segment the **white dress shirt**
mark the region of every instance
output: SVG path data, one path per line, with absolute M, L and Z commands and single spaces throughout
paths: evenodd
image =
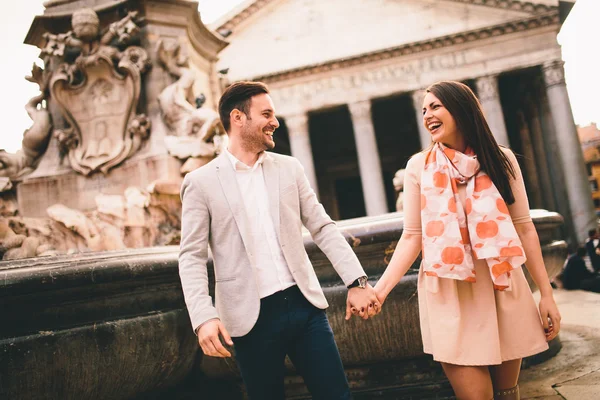
M 234 167 L 238 187 L 242 196 L 251 230 L 252 240 L 251 244 L 255 259 L 260 299 L 290 287 L 296 284 L 283 255 L 278 237 L 269 210 L 270 206 L 263 171 L 263 164 L 265 153 L 261 154 L 254 166 L 250 167 L 239 160 L 226 149 L 226 153 Z

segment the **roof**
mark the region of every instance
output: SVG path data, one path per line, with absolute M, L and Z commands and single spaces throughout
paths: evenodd
M 554 11 L 558 9 L 558 0 L 532 0 L 528 1 L 520 0 L 442 0 L 483 6 L 518 11 L 527 12 L 533 14 L 546 13 L 550 11 Z M 260 10 L 282 0 L 245 0 L 210 26 L 216 31 L 227 30 L 233 31 L 238 25 L 247 20 Z M 573 2 L 576 0 L 567 0 Z

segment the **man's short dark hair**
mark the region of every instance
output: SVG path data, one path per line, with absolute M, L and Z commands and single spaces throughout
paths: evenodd
M 590 229 L 588 232 L 588 237 L 592 237 L 592 236 L 596 235 L 597 231 L 596 229 Z
M 228 133 L 230 130 L 230 114 L 235 108 L 242 112 L 247 116 L 251 105 L 251 98 L 262 93 L 268 94 L 269 90 L 265 84 L 261 82 L 245 81 L 240 81 L 232 84 L 226 88 L 219 101 L 218 109 L 220 118 L 225 129 Z

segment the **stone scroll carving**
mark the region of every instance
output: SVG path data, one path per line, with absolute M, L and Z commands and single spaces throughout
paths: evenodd
M 46 34 L 47 45 L 42 52 L 45 56 L 63 58 L 50 79 L 49 89 L 52 97 L 59 106 L 69 126 L 54 133 L 59 143 L 62 155 L 68 157 L 71 167 L 84 176 L 99 171 L 105 174 L 112 168 L 138 151 L 150 132 L 150 122 L 145 115 L 136 113 L 141 87 L 141 77 L 152 65 L 144 48 L 128 45 L 132 38 L 138 31 L 141 20 L 137 19 L 137 12 L 131 12 L 121 20 L 111 24 L 103 35 L 99 35 L 99 18 L 92 9 L 81 9 L 74 13 L 72 19 L 73 31 L 58 35 Z M 71 63 L 68 55 L 74 51 L 80 53 Z
M 171 131 L 165 138 L 166 147 L 171 155 L 185 161 L 181 172 L 186 173 L 203 165 L 218 155 L 227 146 L 227 136 L 216 111 L 207 107 L 202 107 L 203 103 L 202 97 L 195 98 L 193 88 L 196 78 L 194 71 L 188 67 L 188 59 L 180 54 L 180 44 L 167 45 L 160 40 L 157 50 L 157 54 L 160 64 L 177 80 L 165 88 L 160 94 L 158 98 L 164 122 Z
M 25 107 L 26 111 L 33 122 L 32 126 L 24 132 L 22 142 L 22 148 L 15 154 L 10 153 L 0 150 L 0 177 L 12 179 L 19 179 L 32 172 L 37 166 L 40 156 L 45 152 L 50 138 L 51 126 L 51 118 L 44 101 L 47 96 L 47 91 L 49 76 L 48 72 L 42 68 L 34 64 L 32 70 L 31 76 L 25 77 L 28 81 L 39 84 L 40 93 L 29 100 Z

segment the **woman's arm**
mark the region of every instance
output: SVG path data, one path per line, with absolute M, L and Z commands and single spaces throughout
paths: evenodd
M 544 263 L 538 235 L 533 222 L 529 221 L 524 223 L 516 224 L 515 228 L 519 236 L 527 258 L 526 266 L 531 276 L 540 290 L 541 298 L 539 306 L 543 326 L 546 332 L 546 337 L 548 341 L 553 339 L 558 333 L 560 329 L 560 323 L 561 317 L 553 297 L 553 293 Z
M 420 180 L 420 172 L 423 168 L 424 160 L 424 154 L 418 154 L 409 160 L 405 169 L 403 198 L 404 204 L 403 212 L 404 216 L 404 223 L 402 236 L 398 242 L 391 260 L 384 273 L 375 287 L 378 298 L 382 303 L 391 291 L 406 273 L 421 251 L 421 203 Z
M 515 228 L 523 246 L 527 260 L 526 265 L 528 270 L 539 289 L 542 296 L 552 295 L 552 289 L 544 263 L 538 235 L 533 222 L 526 222 L 524 223 L 516 224 Z
M 551 340 L 557 335 L 560 329 L 560 314 L 553 297 L 553 293 L 544 263 L 538 235 L 530 216 L 529 204 L 521 171 L 519 165 L 513 152 L 507 149 L 503 149 L 506 153 L 515 170 L 516 174 L 515 179 L 511 180 L 511 186 L 515 199 L 513 204 L 508 206 L 511 217 L 520 240 L 525 252 L 527 269 L 540 290 L 541 296 L 539 308 L 543 326 L 546 332 L 546 340 Z
M 391 291 L 406 273 L 421 251 L 421 234 L 416 234 L 403 232 L 402 236 L 398 242 L 391 260 L 383 275 L 374 287 L 380 302 L 383 303 Z

